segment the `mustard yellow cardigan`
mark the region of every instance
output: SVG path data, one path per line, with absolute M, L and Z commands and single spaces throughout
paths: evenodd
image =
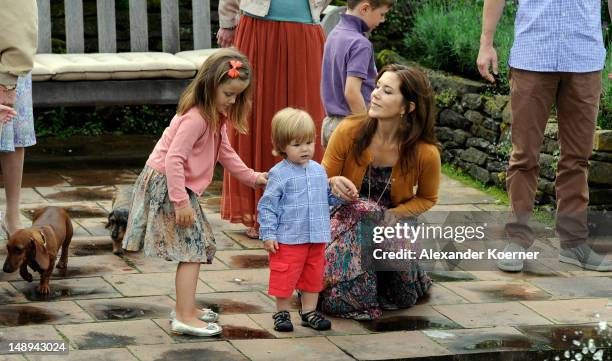
M 416 166 L 407 173 L 402 173 L 400 162 L 393 166 L 391 177 L 391 197 L 393 206 L 392 211 L 400 216 L 417 215 L 426 211 L 436 204 L 438 197 L 438 193 L 440 181 L 441 165 L 440 155 L 438 149 L 435 145 L 424 143 L 417 143 L 417 150 L 418 154 Z M 359 191 L 368 166 L 372 161 L 372 156 L 367 149 L 361 156 L 359 165 L 352 153 L 358 131 L 363 124 L 363 119 L 347 118 L 342 121 L 332 134 L 325 152 L 322 163 L 329 178 L 336 176 L 343 176 L 351 180 Z M 416 194 L 414 190 L 416 185 Z

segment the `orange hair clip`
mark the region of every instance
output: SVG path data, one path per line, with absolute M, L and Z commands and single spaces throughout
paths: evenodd
M 240 73 L 238 69 L 240 69 L 243 65 L 241 61 L 237 60 L 230 60 L 229 62 L 231 67 L 228 71 L 227 73 L 229 77 L 234 79 L 239 77 Z

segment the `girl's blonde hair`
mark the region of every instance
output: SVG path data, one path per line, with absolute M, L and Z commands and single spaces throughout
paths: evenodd
M 272 120 L 272 137 L 273 155 L 286 157 L 285 148 L 293 142 L 314 141 L 316 134 L 315 125 L 310 115 L 305 111 L 289 107 L 281 110 L 275 114 Z
M 252 96 L 251 68 L 248 59 L 240 52 L 231 48 L 224 48 L 218 50 L 206 59 L 196 76 L 182 94 L 178 105 L 177 114 L 182 115 L 195 106 L 216 132 L 220 126 L 220 117 L 215 105 L 215 97 L 219 86 L 226 82 L 237 79 L 248 82 L 246 89 L 236 97 L 236 101 L 229 112 L 228 116 L 230 124 L 240 133 L 245 135 L 248 129 L 247 122 L 247 117 L 251 109 L 252 104 L 251 100 Z M 233 77 L 228 73 L 234 68 L 229 61 L 238 61 L 242 63 L 238 69 L 238 75 Z

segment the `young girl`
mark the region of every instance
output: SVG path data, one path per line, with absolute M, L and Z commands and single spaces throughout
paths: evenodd
M 270 254 L 270 275 L 269 294 L 276 297 L 277 313 L 273 314 L 275 330 L 285 332 L 293 330 L 289 312 L 290 298 L 295 288 L 301 291 L 301 311 L 302 325 L 318 330 L 326 330 L 331 328 L 331 322 L 323 317 L 316 309 L 319 292 L 323 289 L 324 255 L 325 246 L 330 240 L 330 223 L 329 204 L 341 204 L 340 200 L 332 196 L 328 184 L 327 175 L 323 167 L 312 159 L 315 150 L 315 125 L 312 119 L 306 112 L 291 108 L 284 108 L 272 118 L 272 142 L 275 155 L 285 158 L 270 170 L 268 184 L 258 205 L 260 229 L 260 239 L 264 241 L 264 247 Z
M 229 144 L 226 132 L 226 123 L 231 123 L 238 131 L 246 132 L 246 120 L 251 104 L 251 69 L 245 56 L 233 49 L 222 49 L 208 58 L 181 97 L 176 115 L 157 143 L 134 187 L 134 196 L 123 245 L 126 250 L 137 251 L 144 247 L 145 254 L 179 262 L 176 275 L 176 312 L 172 320 L 172 332 L 200 336 L 211 336 L 221 333 L 221 327 L 215 323 L 218 315 L 209 309 L 196 309 L 195 293 L 201 263 L 211 263 L 216 249 L 213 232 L 198 202 L 198 198 L 212 181 L 215 164 L 219 160 L 227 171 L 242 182 L 253 187 L 266 185 L 267 174 L 255 172 L 244 164 Z
M 15 100 L 12 107 L 15 115 L 11 122 L 0 124 L 0 163 L 4 177 L 4 192 L 6 196 L 6 212 L 4 218 L 0 215 L 1 226 L 7 237 L 22 227 L 20 221 L 20 196 L 22 181 L 25 149 L 36 144 L 32 99 L 32 84 L 31 73 L 26 75 L 18 77 L 15 92 Z

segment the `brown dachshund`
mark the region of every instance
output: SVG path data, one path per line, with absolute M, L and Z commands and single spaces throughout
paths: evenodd
M 57 269 L 65 269 L 67 265 L 68 250 L 73 234 L 73 228 L 69 215 L 64 209 L 56 207 L 46 207 L 38 210 L 34 213 L 32 227 L 19 230 L 9 237 L 7 245 L 8 254 L 3 267 L 3 272 L 12 273 L 18 269 L 22 278 L 28 282 L 32 282 L 32 276 L 27 269 L 28 265 L 34 271 L 39 272 L 41 276 L 38 292 L 42 294 L 50 293 L 49 281 L 55 265 L 56 258 L 61 246 L 62 254 L 57 265 Z

